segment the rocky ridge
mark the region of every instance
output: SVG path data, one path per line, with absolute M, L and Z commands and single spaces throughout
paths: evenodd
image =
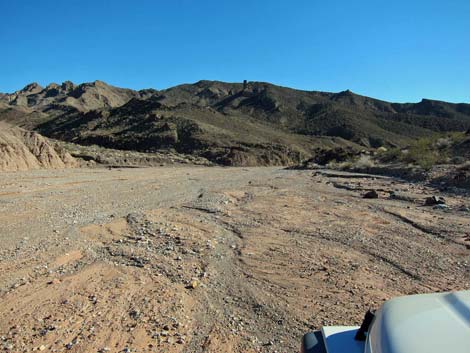
M 149 151 L 170 150 L 205 158 L 215 163 L 226 165 L 292 165 L 313 157 L 317 148 L 351 147 L 357 150 L 384 147 L 405 146 L 418 138 L 447 131 L 463 131 L 470 128 L 470 104 L 456 104 L 425 99 L 418 103 L 391 103 L 359 95 L 348 90 L 336 93 L 297 90 L 262 82 L 229 83 L 214 81 L 202 81 L 192 84 L 185 84 L 162 90 L 147 89 L 138 91 L 114 87 L 101 81 L 76 85 L 71 82 L 51 84 L 44 88 L 34 82 L 16 93 L 0 95 L 0 119 L 60 140 L 86 145 L 94 144 L 108 148 L 145 152 Z

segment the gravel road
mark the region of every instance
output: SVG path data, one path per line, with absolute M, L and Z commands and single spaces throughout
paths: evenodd
M 158 168 L 50 170 L 0 174 L 0 349 L 15 352 L 297 352 L 302 333 L 328 324 L 358 324 L 369 307 L 379 306 L 384 300 L 397 295 L 470 288 L 470 199 L 462 193 L 442 193 L 428 186 L 388 178 L 344 173 L 289 170 L 273 168 L 162 167 Z M 432 195 L 445 197 L 446 206 L 424 206 L 425 198 Z M 378 192 L 378 199 L 362 198 L 370 189 Z

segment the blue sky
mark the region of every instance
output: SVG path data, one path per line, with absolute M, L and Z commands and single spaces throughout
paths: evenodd
M 33 1 L 0 1 L 0 92 L 12 92 L 33 81 L 43 84 L 71 80 L 77 83 L 99 79 L 114 85 L 138 89 L 151 87 L 159 89 L 203 79 L 230 81 L 265 81 L 306 90 L 339 91 L 348 89 L 361 94 L 392 101 L 419 101 L 422 97 L 457 102 L 470 102 L 470 0 L 387 0 L 339 0 L 335 1 L 305 0 L 247 0 L 227 1 L 203 0 L 131 1 L 49 0 Z

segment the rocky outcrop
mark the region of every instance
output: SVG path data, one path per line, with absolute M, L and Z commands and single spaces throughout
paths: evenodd
M 10 126 L 5 124 L 0 124 L 0 171 L 15 171 L 48 168 L 49 169 L 56 169 L 76 167 L 78 162 L 69 154 L 63 150 L 55 146 L 51 141 L 37 133 Z
M 51 111 L 59 109 L 63 110 L 71 107 L 81 111 L 87 111 L 95 109 L 120 107 L 134 97 L 140 97 L 139 92 L 129 89 L 121 88 L 112 86 L 98 80 L 93 82 L 76 85 L 69 81 L 66 81 L 61 84 L 52 83 L 43 88 L 38 83 L 33 83 L 28 85 L 22 89 L 11 94 L 4 94 L 0 96 L 0 101 L 13 106 L 24 107 L 36 111 Z

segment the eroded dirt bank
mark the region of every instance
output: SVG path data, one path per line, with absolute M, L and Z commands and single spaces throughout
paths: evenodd
M 386 178 L 353 177 L 348 174 L 324 174 L 275 168 L 242 168 L 167 167 L 150 169 L 42 171 L 0 174 L 0 324 L 1 348 L 8 351 L 83 352 L 297 352 L 302 333 L 325 324 L 352 324 L 361 322 L 364 311 L 395 295 L 447 290 L 466 289 L 470 286 L 470 224 L 469 198 L 457 195 L 443 195 L 449 208 L 423 206 L 424 197 L 436 194 L 435 190 Z M 370 189 L 378 190 L 379 199 L 362 199 L 363 194 Z

